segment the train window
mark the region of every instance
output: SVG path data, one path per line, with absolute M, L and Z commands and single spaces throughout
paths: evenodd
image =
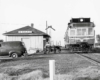
M 86 35 L 86 29 L 82 29 L 82 35 Z
M 88 28 L 88 35 L 93 35 L 93 28 Z
M 81 35 L 81 29 L 77 29 L 77 35 Z
M 86 35 L 86 29 L 84 28 L 79 28 L 81 29 L 77 29 L 77 35 Z
M 70 30 L 70 35 L 73 35 L 71 36 L 75 35 L 75 30 Z

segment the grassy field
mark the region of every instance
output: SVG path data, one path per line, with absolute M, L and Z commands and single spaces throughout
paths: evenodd
M 100 62 L 100 53 L 91 53 L 93 54 L 89 53 L 87 54 L 83 54 L 87 56 Z
M 96 72 L 96 74 L 100 72 L 99 69 L 99 67 L 84 59 L 75 54 L 70 54 L 67 52 L 63 52 L 59 54 L 44 54 L 46 55 L 42 54 L 37 54 L 37 55 L 35 54 L 31 56 L 29 56 L 25 58 L 20 58 L 12 60 L 4 60 L 0 62 L 0 78 L 3 78 L 1 79 L 0 80 L 50 80 L 48 79 L 49 77 L 49 60 L 53 60 L 52 59 L 56 61 L 56 79 L 54 80 L 69 80 L 70 77 L 70 80 L 72 80 L 74 74 L 74 77 L 76 80 L 77 78 L 76 79 L 75 77 L 81 75 L 79 74 L 83 75 L 88 74 L 88 76 L 91 72 L 91 74 L 95 72 L 93 71 L 99 71 L 99 72 Z M 82 69 L 84 74 L 80 74 L 82 73 Z M 88 72 L 89 70 L 89 74 Z M 81 80 L 80 78 L 79 80 Z

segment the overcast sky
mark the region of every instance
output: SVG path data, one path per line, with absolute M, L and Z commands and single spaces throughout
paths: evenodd
M 52 40 L 56 41 L 54 42 L 59 41 L 57 42 L 61 41 L 62 46 L 64 43 L 64 35 L 67 28 L 67 25 L 69 21 L 71 18 L 82 17 L 90 17 L 92 22 L 94 22 L 96 27 L 95 26 L 96 32 L 96 34 L 100 34 L 100 4 L 99 0 L 0 0 L 0 39 L 5 39 L 5 38 L 2 34 L 7 31 L 9 31 L 22 27 L 29 25 L 32 23 L 34 23 L 34 27 L 42 31 L 47 32 L 45 31 L 46 25 L 46 19 L 48 23 L 48 27 L 49 25 L 53 25 L 51 26 L 57 30 L 55 31 L 52 30 L 51 36 L 52 34 Z

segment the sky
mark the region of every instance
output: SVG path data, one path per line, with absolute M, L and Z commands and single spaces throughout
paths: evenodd
M 54 43 L 59 42 L 61 42 L 61 45 L 64 45 L 64 38 L 65 32 L 67 28 L 67 25 L 71 18 L 86 17 L 92 18 L 91 19 L 91 21 L 94 22 L 95 26 L 96 34 L 100 34 L 100 21 L 99 23 L 100 15 L 100 7 L 99 0 L 0 0 L 0 39 L 1 39 L 5 40 L 5 36 L 3 35 L 2 34 L 9 31 L 23 27 L 29 25 L 31 25 L 31 23 L 34 23 L 34 28 L 38 29 L 44 32 L 46 32 L 46 20 L 48 26 L 52 26 L 55 30 L 56 31 L 51 30 L 51 36 Z

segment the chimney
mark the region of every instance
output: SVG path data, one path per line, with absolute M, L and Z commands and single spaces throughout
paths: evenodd
M 34 28 L 34 24 L 32 23 L 31 22 L 31 27 Z

